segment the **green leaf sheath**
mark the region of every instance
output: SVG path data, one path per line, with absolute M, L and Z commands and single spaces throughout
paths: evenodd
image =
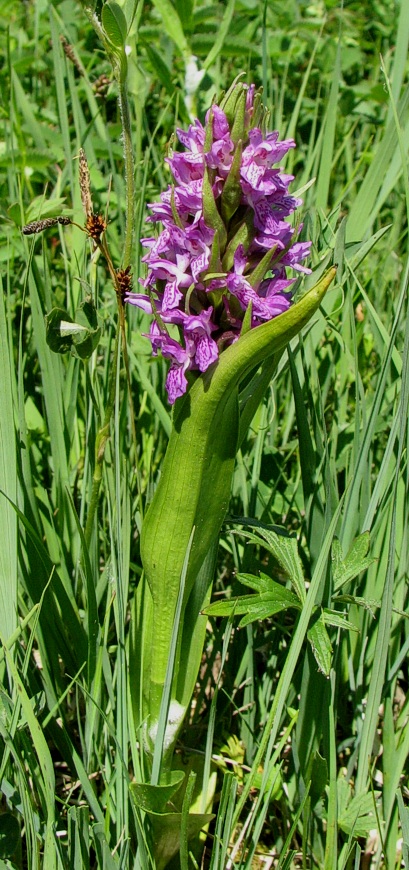
M 188 598 L 204 560 L 219 534 L 228 506 L 240 425 L 238 398 L 240 382 L 267 359 L 278 353 L 303 327 L 318 308 L 335 274 L 332 268 L 302 299 L 282 315 L 248 332 L 222 354 L 218 362 L 197 379 L 190 390 L 176 405 L 173 426 L 159 482 L 144 522 L 141 539 L 141 550 L 146 582 L 139 598 L 152 630 L 145 632 L 141 650 L 140 640 L 135 644 L 142 659 L 142 678 L 143 694 L 142 709 L 138 708 L 140 689 L 136 693 L 136 722 L 157 721 L 165 676 L 177 598 L 183 564 L 191 532 L 195 528 L 186 579 L 185 602 Z M 176 680 L 179 663 L 176 656 Z
M 143 527 L 141 544 L 142 558 L 153 605 L 154 647 L 150 685 L 149 712 L 154 717 L 159 708 L 165 676 L 176 603 L 183 563 L 191 532 L 195 528 L 186 581 L 185 603 L 206 555 L 219 531 L 227 510 L 235 458 L 238 428 L 238 398 L 236 388 L 220 397 L 220 401 L 209 411 L 208 394 L 202 392 L 201 401 L 190 402 L 190 393 L 176 418 L 175 427 L 172 432 L 159 483 Z

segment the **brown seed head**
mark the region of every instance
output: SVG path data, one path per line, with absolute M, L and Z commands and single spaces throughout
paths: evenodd
M 59 224 L 62 225 L 67 225 L 71 224 L 71 219 L 67 217 L 59 216 L 58 217 L 48 218 L 32 222 L 24 226 L 22 229 L 23 234 L 27 235 L 36 234 L 41 232 L 51 227 L 53 227 Z
M 124 296 L 132 290 L 133 281 L 131 271 L 131 266 L 129 266 L 124 269 L 119 269 L 116 274 L 117 276 L 118 287 L 117 292 L 120 297 L 122 302 L 126 301 Z
M 91 238 L 98 244 L 99 244 L 102 235 L 106 229 L 106 223 L 104 219 L 101 215 L 92 213 L 88 215 L 85 227 L 86 231 Z
M 79 183 L 82 203 L 85 215 L 87 219 L 91 216 L 93 211 L 91 195 L 90 178 L 89 170 L 86 156 L 84 150 L 80 147 L 79 156 Z
M 102 99 L 106 97 L 111 81 L 110 77 L 105 74 L 101 74 L 93 83 L 92 86 L 96 96 Z
M 81 76 L 85 75 L 84 74 L 84 69 L 73 48 L 73 47 L 66 39 L 63 35 L 60 35 L 60 39 L 64 53 L 71 61 Z

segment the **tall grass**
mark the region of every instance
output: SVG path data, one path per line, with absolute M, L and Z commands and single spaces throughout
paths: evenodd
M 190 112 L 203 116 L 213 97 L 243 69 L 247 80 L 264 85 L 264 100 L 271 109 L 271 125 L 298 142 L 285 168 L 295 175 L 294 189 L 304 189 L 303 235 L 312 239 L 315 277 L 334 261 L 338 266 L 337 282 L 305 335 L 294 342 L 252 423 L 237 460 L 229 516 L 220 542 L 214 601 L 247 593 L 235 575 L 264 573 L 290 588 L 289 577 L 262 535 L 277 528 L 295 537 L 307 594 L 302 613 L 290 609 L 237 628 L 239 618 L 211 618 L 194 703 L 176 758 L 181 769 L 198 773 L 195 789 L 160 821 L 170 842 L 173 812 L 181 814 L 182 845 L 168 867 L 309 868 L 396 868 L 407 864 L 408 648 L 407 595 L 408 559 L 408 253 L 407 248 L 409 116 L 407 13 L 392 2 L 304 5 L 294 2 L 165 3 L 124 1 L 130 50 L 127 86 L 131 112 L 135 230 L 131 256 L 135 288 L 142 271 L 139 238 L 145 234 L 145 207 L 168 182 L 163 156 L 177 126 L 188 125 Z M 118 97 L 109 59 L 81 4 L 1 1 L 0 36 L 6 62 L 0 75 L 2 102 L 0 163 L 2 300 L 0 310 L 2 389 L 0 393 L 0 621 L 2 690 L 0 696 L 0 866 L 22 868 L 153 868 L 152 819 L 131 801 L 129 783 L 144 781 L 143 758 L 129 700 L 129 617 L 141 572 L 139 537 L 144 513 L 158 479 L 170 429 L 163 360 L 151 358 L 145 315 L 129 311 L 127 336 L 137 442 L 132 437 L 129 389 L 120 355 L 97 514 L 89 546 L 84 537 L 96 460 L 95 445 L 109 403 L 118 304 L 102 258 L 78 228 L 58 226 L 41 236 L 23 237 L 20 228 L 31 220 L 63 214 L 83 223 L 76 159 L 81 146 L 87 153 L 95 209 L 108 217 L 109 246 L 117 269 L 122 265 L 125 229 L 125 182 Z M 89 360 L 53 353 L 47 343 L 44 316 L 57 306 L 73 315 L 87 295 L 94 298 L 103 329 L 100 344 Z M 187 836 L 188 803 L 197 812 L 213 811 L 215 818 L 194 844 Z M 185 71 L 192 53 L 205 73 L 196 90 L 189 94 Z M 322 630 L 321 612 L 337 614 Z M 71 57 L 64 53 L 61 35 L 72 46 Z M 250 531 L 259 535 L 259 544 L 243 536 Z

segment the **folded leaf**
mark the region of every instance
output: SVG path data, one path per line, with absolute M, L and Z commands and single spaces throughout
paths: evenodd
M 317 620 L 313 624 L 307 633 L 307 636 L 312 648 L 312 650 L 320 671 L 329 678 L 332 660 L 332 647 L 322 613 Z

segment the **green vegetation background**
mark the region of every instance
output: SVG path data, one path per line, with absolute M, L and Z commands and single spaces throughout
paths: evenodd
M 257 414 L 237 463 L 230 513 L 221 543 L 216 594 L 240 594 L 235 572 L 264 573 L 285 584 L 286 578 L 271 553 L 230 532 L 243 517 L 296 534 L 306 582 L 323 570 L 317 603 L 348 620 L 347 627 L 331 624 L 321 652 L 321 671 L 306 636 L 298 651 L 290 644 L 301 622 L 293 609 L 227 634 L 220 618 L 211 623 L 191 720 L 181 740 L 181 760 L 205 758 L 203 790 L 216 789 L 215 820 L 195 859 L 183 846 L 175 867 L 203 866 L 357 868 L 408 866 L 407 756 L 409 751 L 408 704 L 408 383 L 407 252 L 409 115 L 408 62 L 409 17 L 404 1 L 318 2 L 238 0 L 217 4 L 182 1 L 139 4 L 124 0 L 130 50 L 128 82 L 135 163 L 135 240 L 132 265 L 137 288 L 146 207 L 170 181 L 163 159 L 176 127 L 189 124 L 189 110 L 202 118 L 211 101 L 240 72 L 263 89 L 273 128 L 298 143 L 285 164 L 303 195 L 304 237 L 313 239 L 312 265 L 320 272 L 332 261 L 338 264 L 337 282 L 305 337 L 296 342 Z M 95 460 L 95 437 L 103 419 L 114 346 L 117 301 L 104 266 L 79 228 L 59 226 L 40 237 L 23 238 L 20 227 L 34 219 L 65 214 L 83 223 L 76 158 L 82 145 L 90 166 L 94 209 L 108 216 L 108 237 L 116 268 L 121 266 L 125 188 L 120 119 L 110 63 L 79 1 L 0 0 L 0 42 L 4 61 L 0 74 L 0 264 L 3 289 L 0 305 L 0 490 L 0 615 L 2 686 L 0 697 L 0 868 L 132 868 L 153 866 L 143 820 L 129 800 L 129 781 L 141 772 L 129 702 L 128 657 L 129 610 L 140 574 L 139 539 L 142 512 L 151 496 L 166 446 L 171 421 L 164 388 L 166 365 L 151 358 L 144 315 L 129 311 L 128 339 L 137 439 L 133 444 L 125 375 L 119 371 L 114 419 L 105 456 L 97 529 L 84 562 L 79 559 Z M 90 292 L 96 301 L 102 329 L 100 345 L 89 361 L 52 353 L 46 342 L 44 315 L 58 305 L 73 315 Z M 278 705 L 277 740 L 254 766 L 274 701 Z M 206 73 L 186 104 L 185 64 L 191 54 Z M 369 531 L 371 564 L 366 561 L 367 539 L 361 537 L 349 563 L 346 554 L 361 533 Z M 75 61 L 64 52 L 61 36 L 72 46 Z M 254 784 L 249 796 L 244 785 L 252 770 Z

